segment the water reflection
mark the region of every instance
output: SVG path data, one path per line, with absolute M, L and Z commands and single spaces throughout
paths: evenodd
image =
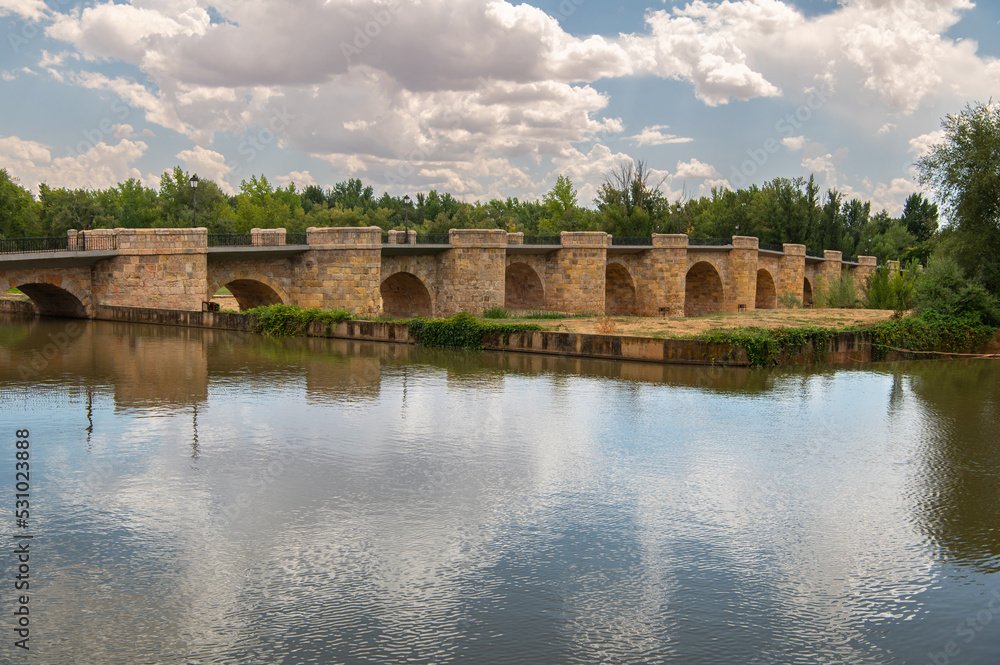
M 832 370 L 759 372 L 507 354 L 481 354 L 329 340 L 279 340 L 209 331 L 83 323 L 59 356 L 27 378 L 20 368 L 66 324 L 51 321 L 0 325 L 0 397 L 4 415 L 30 424 L 47 443 L 39 483 L 46 503 L 38 524 L 50 538 L 38 625 L 46 625 L 46 662 L 71 662 L 80 652 L 101 663 L 165 662 L 235 663 L 419 662 L 538 663 L 631 662 L 920 662 L 942 650 L 964 616 L 982 608 L 996 562 L 997 376 L 995 366 L 916 364 L 869 372 Z M 968 662 L 985 662 L 1000 649 L 1000 636 L 991 632 L 962 647 Z

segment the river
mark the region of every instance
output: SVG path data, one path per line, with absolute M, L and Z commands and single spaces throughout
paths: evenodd
M 229 332 L 98 322 L 0 318 L 1 531 L 8 543 L 30 541 L 30 654 L 15 646 L 17 556 L 0 554 L 2 597 L 0 663 L 213 663 L 726 663 L 995 664 L 1000 655 L 1000 364 L 993 361 L 905 363 L 867 367 L 758 370 L 673 366 L 511 354 L 463 352 L 320 339 L 271 339 Z M 30 517 L 19 527 L 14 519 L 16 430 L 30 431 Z

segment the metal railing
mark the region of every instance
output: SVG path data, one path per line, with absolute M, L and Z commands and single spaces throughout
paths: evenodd
M 808 257 L 821 259 L 825 259 L 825 255 L 821 253 L 819 253 L 809 250 L 806 251 L 806 256 Z
M 68 239 L 65 235 L 60 237 L 5 238 L 0 239 L 0 254 L 26 253 L 56 251 L 64 251 L 68 249 Z
M 523 238 L 523 245 L 561 245 L 561 236 L 529 236 L 525 235 Z
M 422 244 L 450 244 L 450 234 L 417 234 L 415 244 L 421 245 Z
M 612 246 L 652 246 L 653 242 L 652 237 L 616 237 L 612 236 Z
M 689 247 L 694 246 L 726 246 L 732 244 L 732 238 L 689 238 Z
M 229 233 L 227 234 L 208 234 L 208 247 L 253 246 L 253 236 L 249 233 Z
M 856 257 L 842 257 L 842 262 L 849 263 L 857 263 L 858 261 L 858 257 L 854 256 Z
M 304 245 L 308 244 L 307 233 L 302 232 L 300 233 L 286 233 L 285 240 L 285 245 Z
M 759 249 L 762 250 L 781 252 L 784 252 L 784 248 L 782 244 L 770 243 L 759 243 Z
M 80 232 L 76 237 L 76 249 L 83 251 L 113 251 L 117 250 L 117 236 L 104 234 L 92 236 L 85 232 Z

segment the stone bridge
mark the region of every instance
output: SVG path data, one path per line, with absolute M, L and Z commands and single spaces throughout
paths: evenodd
M 287 244 L 284 229 L 256 230 L 239 246 L 210 246 L 207 229 L 119 229 L 70 232 L 63 250 L 0 253 L 0 295 L 15 287 L 28 296 L 43 315 L 94 318 L 98 305 L 199 311 L 221 288 L 227 287 L 243 309 L 275 303 L 351 311 L 358 315 L 449 316 L 464 310 L 478 315 L 494 305 L 517 311 L 545 310 L 572 313 L 606 313 L 610 315 L 695 316 L 718 312 L 778 308 L 786 294 L 809 306 L 817 288 L 846 272 L 853 275 L 858 291 L 877 265 L 874 256 L 844 262 L 840 252 L 826 251 L 822 257 L 808 256 L 804 245 L 761 248 L 756 238 L 737 236 L 727 240 L 690 241 L 687 235 L 657 235 L 644 239 L 615 239 L 602 232 L 563 232 L 560 237 L 534 239 L 500 230 L 451 230 L 449 235 L 418 243 L 415 232 L 390 232 L 386 244 L 378 227 L 308 229 L 304 244 Z

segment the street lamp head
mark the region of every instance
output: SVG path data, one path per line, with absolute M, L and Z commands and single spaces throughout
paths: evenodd
M 199 177 L 195 174 L 190 177 L 189 184 L 192 189 L 196 188 L 199 182 Z
M 410 198 L 407 193 L 407 195 L 404 195 L 403 200 L 404 205 L 409 205 L 410 201 Z

